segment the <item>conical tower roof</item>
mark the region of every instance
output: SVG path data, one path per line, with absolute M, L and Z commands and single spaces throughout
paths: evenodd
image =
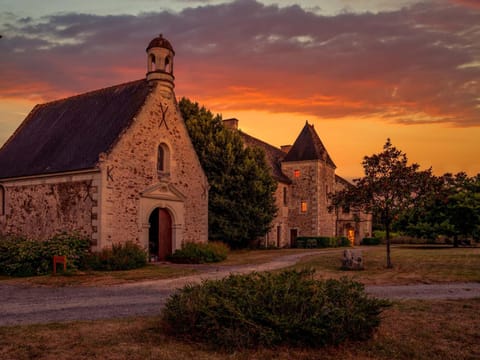
M 329 165 L 334 168 L 336 167 L 314 128 L 315 127 L 307 122 L 290 150 L 283 161 L 288 162 L 314 160 L 324 160 Z

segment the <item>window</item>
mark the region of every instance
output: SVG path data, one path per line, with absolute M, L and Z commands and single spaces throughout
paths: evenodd
M 157 168 L 158 172 L 163 173 L 168 173 L 170 169 L 170 152 L 168 146 L 163 143 L 158 146 L 157 163 Z
M 294 177 L 296 178 L 300 177 L 300 170 L 294 170 Z
M 154 55 L 152 53 L 150 56 L 150 71 L 155 71 L 156 69 L 156 59 Z
M 165 72 L 169 73 L 173 72 L 171 70 L 170 58 L 168 57 L 167 57 L 165 59 Z
M 287 187 L 284 187 L 283 190 L 283 205 L 286 206 L 287 206 Z
M 5 190 L 3 186 L 1 184 L 0 186 L 0 216 L 5 215 Z
M 302 213 L 306 213 L 308 210 L 308 205 L 307 201 L 301 201 L 301 205 L 300 209 Z

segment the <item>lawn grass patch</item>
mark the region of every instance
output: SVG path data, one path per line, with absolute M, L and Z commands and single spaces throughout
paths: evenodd
M 384 311 L 382 322 L 374 338 L 366 342 L 348 342 L 342 345 L 313 350 L 280 346 L 274 349 L 241 350 L 231 354 L 211 351 L 199 344 L 185 342 L 165 336 L 159 325 L 160 317 L 140 317 L 117 320 L 104 320 L 55 324 L 0 327 L 0 358 L 7 360 L 14 359 L 90 359 L 94 358 L 126 360 L 161 359 L 170 360 L 199 359 L 226 360 L 275 359 L 283 360 L 292 359 L 306 360 L 323 359 L 394 359 L 403 360 L 418 359 L 441 360 L 476 359 L 480 358 L 480 318 L 475 315 L 480 313 L 480 299 L 435 301 L 409 301 L 395 302 L 392 307 Z
M 156 280 L 186 276 L 194 274 L 198 272 L 194 269 L 184 267 L 172 266 L 168 264 L 148 264 L 143 268 L 121 271 L 90 271 L 70 273 L 57 275 L 50 275 L 21 278 L 1 277 L 0 281 L 4 283 L 13 284 L 27 284 L 41 286 L 63 287 L 66 286 L 98 286 L 115 285 L 125 283 L 152 280 Z
M 342 256 L 337 253 L 325 253 L 315 256 L 310 256 L 296 264 L 292 268 L 301 269 L 307 267 L 316 269 L 317 278 L 338 278 L 346 276 L 366 284 L 402 284 L 448 282 L 475 282 L 480 281 L 480 248 L 428 248 L 405 246 L 396 246 L 391 248 L 391 255 L 394 269 L 386 269 L 385 250 L 384 246 L 373 247 L 363 248 L 363 258 L 365 270 L 358 272 L 347 272 L 340 270 Z

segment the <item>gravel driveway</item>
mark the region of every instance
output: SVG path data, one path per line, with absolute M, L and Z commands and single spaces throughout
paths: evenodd
M 278 269 L 295 264 L 300 258 L 320 252 L 311 253 L 302 253 L 282 256 L 270 262 L 256 265 L 248 265 L 212 268 L 200 274 L 171 279 L 140 282 L 136 283 L 99 287 L 75 287 L 55 288 L 35 287 L 15 285 L 0 285 L 0 326 L 9 325 L 43 323 L 78 320 L 88 320 L 159 314 L 163 305 L 167 299 L 175 290 L 189 283 L 197 283 L 205 279 L 218 279 L 233 273 L 237 274 Z M 395 299 L 447 299 L 480 297 L 480 283 L 455 283 L 451 284 L 429 284 L 389 286 L 366 286 L 367 292 L 374 296 Z

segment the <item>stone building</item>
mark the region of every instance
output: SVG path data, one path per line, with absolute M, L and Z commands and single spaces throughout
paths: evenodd
M 264 246 L 291 247 L 298 236 L 343 236 L 348 237 L 352 244 L 359 244 L 362 238 L 371 236 L 372 228 L 372 222 L 371 215 L 359 212 L 351 213 L 346 211 L 328 212 L 329 194 L 340 190 L 352 184 L 335 174 L 336 167 L 314 128 L 311 124 L 306 123 L 293 145 L 289 145 L 278 148 L 238 130 L 238 119 L 225 119 L 224 125 L 239 132 L 246 146 L 259 147 L 265 151 L 267 160 L 272 169 L 272 173 L 279 184 L 275 194 L 278 213 L 273 222 L 271 230 L 264 239 Z
M 149 43 L 147 50 L 147 78 L 36 106 L 0 150 L 0 234 L 20 234 L 39 239 L 46 239 L 61 231 L 78 232 L 92 238 L 94 247 L 101 248 L 117 243 L 133 241 L 149 249 L 151 256 L 157 256 L 161 259 L 185 242 L 205 242 L 208 236 L 208 183 L 189 137 L 175 99 L 173 69 L 175 53 L 170 43 L 160 35 Z

